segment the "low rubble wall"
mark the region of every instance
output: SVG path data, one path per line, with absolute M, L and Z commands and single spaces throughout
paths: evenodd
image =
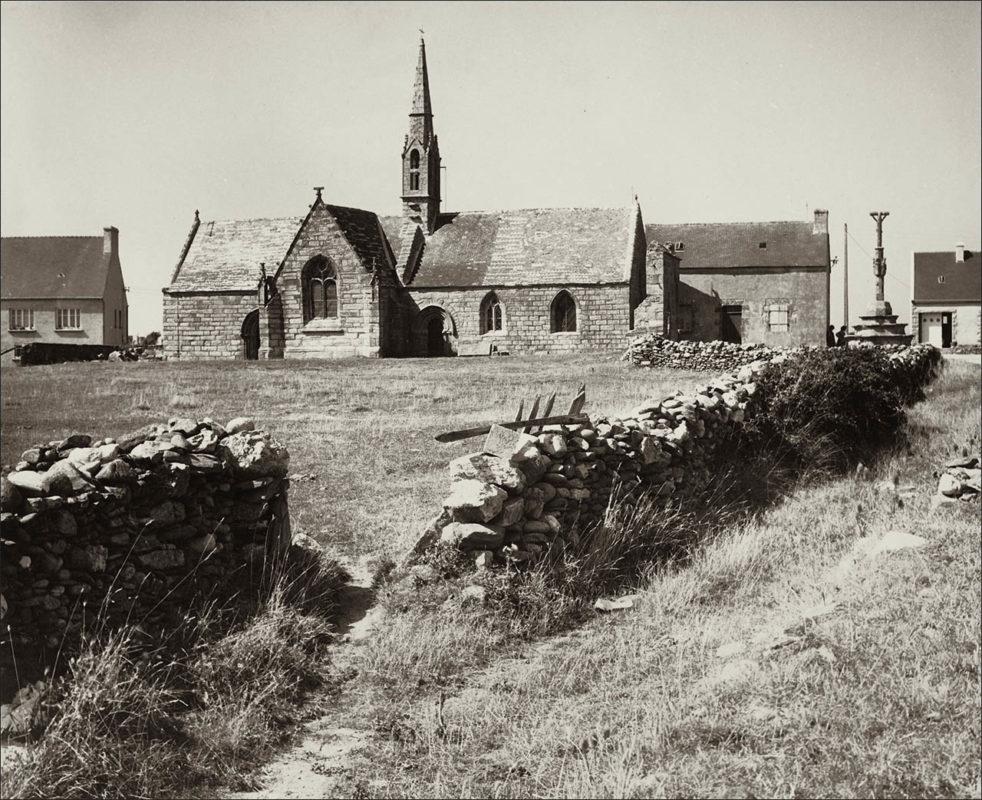
M 440 514 L 429 524 L 417 543 L 413 555 L 422 554 L 442 542 L 475 554 L 478 567 L 532 561 L 554 545 L 578 544 L 578 532 L 602 519 L 612 498 L 629 504 L 642 494 L 654 495 L 660 504 L 680 503 L 707 485 L 718 462 L 717 449 L 727 448 L 759 407 L 760 395 L 756 379 L 768 365 L 786 362 L 790 356 L 781 353 L 766 360 L 757 360 L 706 384 L 698 392 L 644 402 L 623 419 L 600 417 L 578 425 L 550 426 L 537 436 L 517 434 L 500 427 L 493 428 L 483 450 L 450 462 L 451 491 Z M 894 379 L 907 396 L 933 378 L 937 357 L 930 345 L 899 349 L 889 357 Z
M 3 477 L 0 501 L 0 624 L 11 643 L 0 660 L 22 646 L 68 650 L 100 613 L 111 624 L 127 620 L 153 630 L 185 613 L 193 599 L 227 597 L 259 580 L 270 553 L 289 544 L 287 451 L 266 433 L 254 429 L 253 421 L 240 417 L 223 426 L 209 419 L 172 418 L 169 422 L 148 427 L 117 441 L 76 434 L 26 451 L 16 469 Z

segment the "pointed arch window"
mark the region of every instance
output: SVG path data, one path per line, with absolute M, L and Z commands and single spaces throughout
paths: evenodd
M 577 328 L 577 311 L 575 302 L 571 294 L 567 290 L 562 290 L 557 294 L 552 303 L 551 314 L 551 332 L 575 332 Z
M 503 323 L 504 319 L 503 308 L 495 292 L 490 292 L 482 301 L 480 309 L 480 334 L 484 334 L 503 330 Z
M 302 270 L 302 294 L 304 314 L 304 322 L 319 318 L 334 319 L 338 317 L 338 297 L 337 274 L 333 265 L 326 257 L 318 256 L 309 261 Z
M 413 191 L 419 190 L 420 186 L 420 155 L 418 150 L 415 149 L 410 152 L 409 173 L 410 190 Z

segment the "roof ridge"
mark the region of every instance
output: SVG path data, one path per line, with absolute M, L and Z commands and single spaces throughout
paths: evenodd
M 716 222 L 711 221 L 703 222 L 648 222 L 645 226 L 676 227 L 686 227 L 712 225 L 716 226 L 725 225 L 754 225 L 777 224 L 790 224 L 813 225 L 813 222 L 809 220 L 786 220 L 742 221 Z
M 86 235 L 76 234 L 64 235 L 52 234 L 50 235 L 40 234 L 38 235 L 26 235 L 4 236 L 0 237 L 5 240 L 16 239 L 91 239 L 102 240 L 104 236 L 96 235 Z
M 481 209 L 454 211 L 441 211 L 441 215 L 476 214 L 488 214 L 515 213 L 535 211 L 618 211 L 633 210 L 635 205 L 614 206 L 580 206 L 558 207 L 539 207 L 496 209 Z

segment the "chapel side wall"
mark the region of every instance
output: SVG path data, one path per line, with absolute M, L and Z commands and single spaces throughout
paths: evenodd
M 276 280 L 282 302 L 284 357 L 289 358 L 342 358 L 358 356 L 377 357 L 380 353 L 380 307 L 377 287 L 372 287 L 372 273 L 362 262 L 327 209 L 322 207 L 316 209 L 300 233 Z M 338 277 L 338 317 L 334 319 L 317 319 L 304 322 L 301 277 L 303 267 L 318 254 L 327 257 L 334 264 Z
M 774 347 L 808 345 L 824 345 L 828 316 L 828 271 L 822 267 L 810 270 L 794 268 L 753 271 L 744 268 L 730 272 L 718 271 L 695 272 L 682 270 L 680 278 L 680 314 L 686 314 L 684 306 L 691 306 L 693 321 L 692 332 L 682 338 L 709 341 L 720 337 L 720 309 L 722 305 L 742 305 L 742 341 L 746 343 L 761 343 Z M 768 307 L 773 304 L 787 305 L 789 313 L 789 331 L 780 333 L 768 330 Z
M 451 314 L 455 322 L 457 341 L 467 343 L 490 341 L 511 353 L 551 354 L 575 351 L 581 349 L 616 349 L 624 347 L 636 333 L 631 327 L 631 299 L 629 283 L 595 286 L 484 287 L 473 289 L 410 289 L 412 300 L 420 311 L 429 306 L 439 306 Z M 577 328 L 575 332 L 551 333 L 551 305 L 558 292 L 564 289 L 574 297 L 577 309 Z M 504 310 L 504 331 L 480 334 L 480 308 L 482 300 L 493 289 Z M 419 342 L 414 342 L 414 354 L 419 355 Z
M 241 337 L 242 327 L 246 315 L 257 308 L 257 297 L 255 292 L 236 293 L 197 293 L 165 294 L 163 304 L 163 352 L 167 359 L 229 360 L 244 357 L 243 341 Z

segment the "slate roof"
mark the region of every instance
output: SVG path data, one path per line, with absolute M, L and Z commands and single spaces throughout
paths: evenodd
M 258 284 L 260 263 L 265 263 L 267 274 L 272 275 L 285 256 L 301 224 L 300 217 L 295 216 L 286 218 L 271 218 L 240 220 L 217 220 L 201 222 L 186 255 L 169 287 L 173 291 L 236 291 L 255 290 Z
M 682 242 L 685 248 L 674 252 L 680 260 L 680 269 L 742 268 L 757 267 L 791 267 L 814 266 L 829 267 L 828 238 L 826 234 L 813 234 L 813 223 L 797 221 L 764 222 L 661 224 L 650 224 L 645 226 L 649 248 L 656 243 L 670 244 Z M 766 241 L 766 249 L 758 246 Z
M 956 262 L 954 250 L 936 252 L 914 252 L 914 274 L 913 299 L 915 303 L 945 302 L 958 301 L 982 302 L 982 266 L 979 253 L 966 250 L 964 254 L 965 260 L 961 263 Z M 944 277 L 944 283 L 937 282 L 939 275 Z
M 270 218 L 243 220 L 202 221 L 183 261 L 178 267 L 168 291 L 251 291 L 257 289 L 260 263 L 265 263 L 267 275 L 274 275 L 285 258 L 303 222 L 299 216 L 282 218 Z M 373 261 L 381 267 L 388 263 L 387 245 L 380 229 L 377 216 L 372 212 L 346 207 L 324 204 L 363 263 L 370 268 Z
M 103 236 L 46 236 L 42 237 L 3 237 L 0 241 L 0 298 L 5 299 L 100 298 L 104 296 L 111 256 L 103 254 Z
M 399 265 L 406 269 L 402 279 L 412 287 L 461 287 L 589 283 L 621 283 L 629 281 L 632 238 L 635 230 L 637 209 L 631 208 L 600 209 L 596 208 L 536 209 L 453 213 L 440 215 L 436 231 L 425 238 L 419 263 L 406 263 L 416 225 L 406 225 L 401 217 L 381 218 Z
M 390 256 L 390 252 L 378 217 L 374 212 L 342 206 L 325 205 L 334 217 L 348 241 L 355 250 L 363 264 L 369 269 L 374 262 L 380 269 L 386 265 Z

